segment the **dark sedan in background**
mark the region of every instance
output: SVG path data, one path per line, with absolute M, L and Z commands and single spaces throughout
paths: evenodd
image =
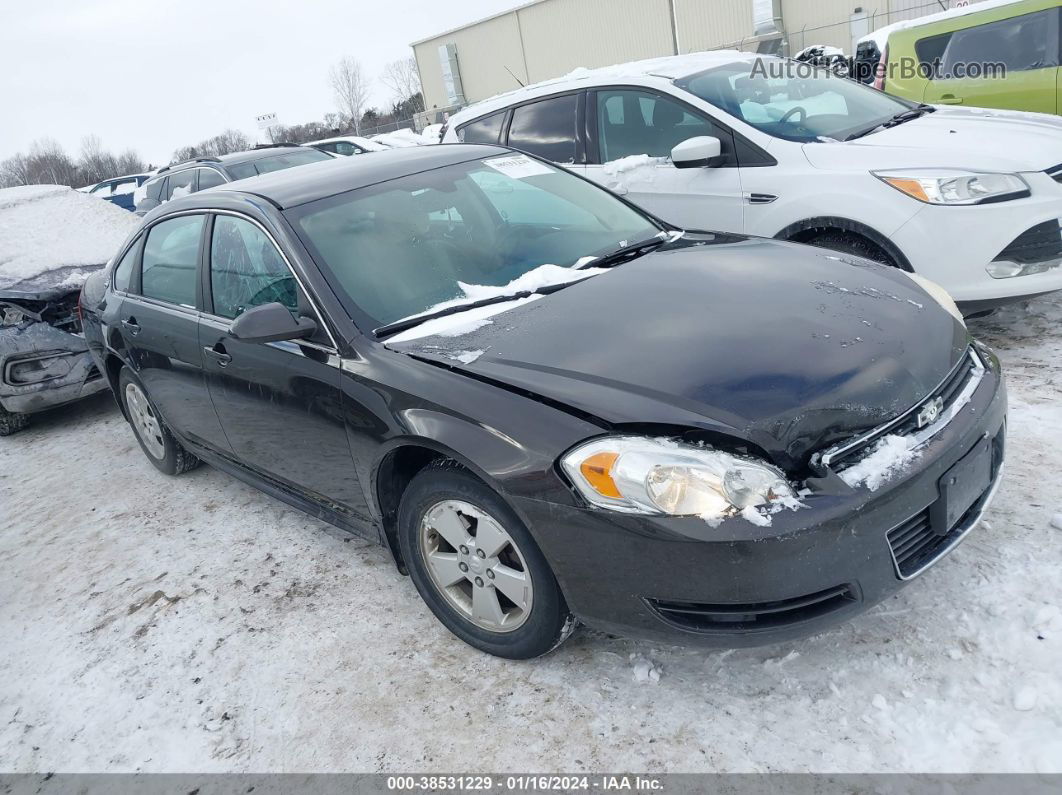
M 492 654 L 521 659 L 549 652 L 567 636 L 577 621 L 626 634 L 726 646 L 761 644 L 818 631 L 883 599 L 951 550 L 975 525 L 999 482 L 1007 400 L 997 359 L 972 339 L 946 294 L 896 269 L 780 241 L 674 229 L 577 175 L 496 146 L 447 145 L 307 166 L 172 201 L 149 214 L 106 275 L 89 281 L 82 299 L 90 348 L 152 465 L 177 475 L 204 460 L 326 521 L 385 543 L 438 619 L 465 642 Z

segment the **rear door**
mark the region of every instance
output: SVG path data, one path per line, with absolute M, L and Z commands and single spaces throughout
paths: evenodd
M 682 228 L 740 232 L 744 225 L 741 177 L 731 132 L 698 110 L 674 98 L 648 89 L 633 87 L 600 88 L 590 92 L 589 163 L 585 170 L 586 176 L 639 204 L 660 217 Z M 710 167 L 678 169 L 670 161 L 671 150 L 678 143 L 697 136 L 711 136 L 720 139 L 723 157 L 720 164 Z
M 1053 113 L 1058 113 L 1059 22 L 1060 10 L 1053 8 L 959 30 L 950 34 L 936 74 L 926 88 L 923 101 L 933 104 L 960 104 L 969 106 Z
M 280 249 L 257 222 L 241 215 L 217 214 L 214 219 L 208 253 L 209 277 L 205 283 L 207 310 L 201 321 L 200 334 L 210 392 L 224 431 L 238 460 L 245 465 L 323 503 L 338 504 L 359 517 L 365 517 L 365 500 L 355 471 L 348 442 L 339 388 L 339 356 L 318 317 L 319 335 L 312 340 L 288 342 L 257 343 L 238 341 L 228 332 L 232 321 L 248 308 L 279 301 L 295 315 L 316 316 Z
M 157 222 L 147 231 L 139 267 L 134 267 L 132 283 L 120 307 L 121 334 L 129 362 L 143 383 L 147 394 L 169 427 L 179 435 L 201 446 L 224 453 L 228 448 L 208 393 L 203 371 L 203 357 L 198 337 L 197 276 L 201 261 L 206 215 L 199 213 L 172 216 Z
M 582 173 L 585 161 L 584 140 L 578 133 L 584 113 L 585 93 L 580 91 L 537 100 L 513 108 L 507 125 L 507 144 L 516 149 L 528 152 L 566 167 L 578 173 Z M 462 129 L 466 140 L 471 140 L 469 125 Z M 498 119 L 496 114 L 487 118 L 493 123 Z M 489 135 L 489 129 L 483 133 Z

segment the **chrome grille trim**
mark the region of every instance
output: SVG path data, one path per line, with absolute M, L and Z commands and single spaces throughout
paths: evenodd
M 915 442 L 914 448 L 923 445 L 948 425 L 968 402 L 980 384 L 985 372 L 984 363 L 971 345 L 954 369 L 924 398 L 901 415 L 886 423 L 836 446 L 830 448 L 818 455 L 815 463 L 825 469 L 830 468 L 831 464 L 850 451 L 870 443 L 876 438 L 886 435 L 893 429 L 901 425 L 933 398 L 953 379 L 961 368 L 970 366 L 970 375 L 962 389 L 949 404 L 945 406 L 937 420 L 911 435 Z

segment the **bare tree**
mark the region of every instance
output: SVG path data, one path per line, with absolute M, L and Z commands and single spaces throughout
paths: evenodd
M 82 139 L 80 158 L 77 163 L 78 173 L 78 179 L 86 185 L 91 185 L 106 179 L 120 175 L 117 159 L 112 153 L 104 150 L 100 138 L 95 135 L 89 135 Z
M 368 85 L 359 62 L 351 57 L 345 57 L 331 67 L 330 74 L 330 83 L 334 93 L 338 109 L 354 126 L 356 134 L 360 134 L 360 129 L 362 112 L 368 101 Z
M 380 79 L 390 92 L 395 105 L 401 105 L 411 100 L 411 109 L 415 112 L 420 112 L 424 110 L 421 92 L 421 83 L 416 61 L 414 57 L 410 57 L 387 64 Z
M 246 134 L 239 130 L 230 128 L 219 134 L 190 146 L 181 147 L 173 153 L 171 163 L 183 162 L 198 157 L 216 157 L 234 152 L 243 151 L 251 148 L 252 144 Z

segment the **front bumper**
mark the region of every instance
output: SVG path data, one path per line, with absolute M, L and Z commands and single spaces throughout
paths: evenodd
M 956 207 L 926 205 L 890 237 L 907 256 L 915 272 L 941 284 L 966 311 L 985 308 L 1062 289 L 1062 266 L 1051 267 L 1043 272 L 1005 278 L 992 278 L 986 269 L 1024 233 L 1036 226 L 1062 220 L 1062 185 L 1046 173 L 1022 174 L 1030 186 L 1032 196 L 1015 201 Z
M 45 323 L 33 323 L 6 328 L 0 334 L 0 406 L 11 413 L 32 413 L 76 401 L 106 389 L 108 385 L 93 361 L 83 338 L 55 328 Z M 22 382 L 14 374 L 18 365 L 27 362 L 41 362 L 42 372 L 47 380 Z
M 769 527 L 759 527 L 735 517 L 714 528 L 699 519 L 630 516 L 527 499 L 516 500 L 554 571 L 573 612 L 588 625 L 622 635 L 723 647 L 755 646 L 806 636 L 855 616 L 898 590 L 906 581 L 948 553 L 977 522 L 1000 480 L 1007 393 L 994 359 L 967 407 L 920 450 L 920 456 L 908 469 L 875 492 L 844 488 L 803 497 L 804 509 L 775 513 Z M 902 545 L 920 531 L 917 525 L 941 496 L 937 485 L 945 473 L 987 438 L 997 451 L 992 470 L 992 485 L 945 536 L 924 538 L 922 558 L 902 571 L 889 540 Z

